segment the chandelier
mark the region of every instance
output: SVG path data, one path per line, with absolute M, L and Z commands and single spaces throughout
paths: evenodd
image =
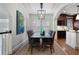
M 46 11 L 47 10 L 43 10 L 43 3 L 40 3 L 40 10 L 37 10 L 37 12 L 39 19 L 42 19 L 40 20 L 45 19 Z
M 79 20 L 79 5 L 77 5 L 77 13 L 76 20 Z

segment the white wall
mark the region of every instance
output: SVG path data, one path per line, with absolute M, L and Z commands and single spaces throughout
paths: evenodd
M 12 49 L 14 50 L 22 43 L 26 40 L 27 40 L 26 31 L 26 22 L 27 18 L 26 15 L 26 11 L 25 7 L 21 4 L 7 4 L 11 6 L 9 7 L 8 8 L 9 12 L 10 10 L 11 16 L 10 15 L 11 24 L 9 24 L 13 26 L 11 28 L 12 30 Z M 22 34 L 16 35 L 16 10 L 19 10 L 24 16 L 24 20 L 25 18 L 24 22 L 25 28 L 25 32 Z
M 26 34 L 26 27 L 27 27 L 26 21 L 28 20 L 28 16 L 27 15 L 28 15 L 28 12 L 27 9 L 23 6 L 23 4 L 16 4 L 16 3 L 12 3 L 10 4 L 10 3 L 7 4 L 6 2 L 5 4 L 1 4 L 1 6 L 3 7 L 0 9 L 5 10 L 6 9 L 6 12 L 5 12 L 6 13 L 9 20 L 9 26 L 11 31 L 12 30 L 12 34 L 10 35 L 11 36 L 11 39 L 9 40 L 10 49 L 9 50 L 10 50 L 10 52 L 12 52 L 12 50 L 14 51 L 16 49 L 20 46 L 21 43 L 26 42 L 28 43 L 27 34 Z M 16 10 L 19 10 L 24 15 L 24 26 L 25 26 L 25 32 L 23 34 L 16 35 Z M 2 12 L 2 11 L 0 10 Z M 3 9 L 2 8 L 3 8 Z M 7 12 L 7 13 L 6 12 Z M 5 14 L 4 14 L 5 15 Z
M 77 45 L 76 46 L 79 50 L 79 30 L 76 34 L 76 40 L 77 44 L 76 42 Z
M 2 35 L 0 35 L 0 56 L 2 53 Z

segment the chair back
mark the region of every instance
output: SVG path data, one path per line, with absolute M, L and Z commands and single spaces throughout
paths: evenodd
M 52 37 L 53 35 L 52 40 L 52 44 L 54 44 L 55 32 L 54 30 L 53 33 Z
M 34 46 L 35 45 L 36 46 L 40 45 L 40 38 L 31 38 L 31 45 Z
M 50 30 L 49 33 L 52 37 L 53 34 L 53 31 Z
M 43 42 L 41 43 L 44 43 L 48 45 L 53 44 L 54 44 L 54 43 L 55 31 L 51 31 L 50 34 L 52 37 L 53 38 L 43 38 L 42 40 Z
M 33 31 L 31 30 L 29 30 L 27 31 L 29 43 L 31 42 L 31 38 L 29 38 L 33 35 Z

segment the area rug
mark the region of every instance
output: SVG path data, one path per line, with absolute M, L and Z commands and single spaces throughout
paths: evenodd
M 39 50 L 34 48 L 33 51 L 33 53 L 31 54 L 31 53 L 30 49 L 28 52 L 29 45 L 27 45 L 22 48 L 21 48 L 15 53 L 13 55 L 62 55 L 66 55 L 66 54 L 56 42 L 55 42 L 54 46 L 55 52 L 52 52 L 52 54 L 50 53 L 50 49 L 40 50 L 39 52 Z

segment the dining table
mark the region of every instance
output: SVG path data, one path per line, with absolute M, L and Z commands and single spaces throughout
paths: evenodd
M 45 35 L 41 35 L 40 32 L 37 32 L 33 33 L 34 34 L 30 37 L 33 38 L 41 38 L 39 39 L 46 38 L 52 38 L 52 35 L 48 34 L 50 33 L 45 33 Z
M 42 39 L 45 38 L 49 38 L 49 39 L 53 38 L 53 35 L 50 35 L 47 31 L 47 33 L 44 34 L 46 35 L 41 35 L 40 32 L 34 32 L 32 36 L 30 37 L 31 39 L 38 38 L 40 39 L 40 44 L 42 44 Z
M 54 33 L 55 32 L 52 32 L 52 36 L 49 32 L 45 32 L 44 35 L 43 34 L 42 36 L 40 32 L 35 32 L 31 35 L 30 39 L 31 37 L 31 42 L 33 42 L 33 39 L 39 40 L 38 39 L 40 40 L 40 44 L 39 42 L 40 46 L 37 44 L 39 47 L 39 49 L 43 48 L 43 40 L 45 39 L 49 39 L 46 41 L 50 42 L 48 41 L 52 41 L 50 39 L 53 39 Z M 31 44 L 31 52 L 32 54 L 33 46 L 32 45 L 34 44 L 35 43 Z M 52 54 L 52 50 L 51 46 L 53 45 L 50 45 L 50 48 Z

